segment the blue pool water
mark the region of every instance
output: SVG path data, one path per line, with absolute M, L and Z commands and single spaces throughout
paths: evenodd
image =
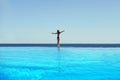
M 0 80 L 120 80 L 120 48 L 77 48 L 71 47 L 67 48 L 61 47 L 63 48 L 58 49 L 54 47 L 50 48 L 51 47 L 0 47 Z

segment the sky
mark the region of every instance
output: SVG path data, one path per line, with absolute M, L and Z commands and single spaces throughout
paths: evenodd
M 58 31 L 57 30 L 57 29 L 63 31 L 61 30 L 65 30 L 65 32 L 60 34 L 61 39 L 61 43 L 120 43 L 120 0 L 0 0 L 0 43 L 56 43 L 57 36 L 50 33 Z

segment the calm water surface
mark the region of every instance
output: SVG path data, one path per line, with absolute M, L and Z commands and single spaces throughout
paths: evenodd
M 0 80 L 120 80 L 120 48 L 77 48 L 71 47 L 67 48 L 61 47 L 63 48 L 58 49 L 54 47 L 50 48 L 51 47 L 0 47 Z

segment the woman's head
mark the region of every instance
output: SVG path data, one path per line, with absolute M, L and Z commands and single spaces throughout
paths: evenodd
M 57 33 L 59 33 L 59 30 L 57 30 Z

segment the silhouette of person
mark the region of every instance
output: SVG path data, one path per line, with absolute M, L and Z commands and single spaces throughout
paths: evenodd
M 57 45 L 59 49 L 60 46 L 60 33 L 64 32 L 64 30 L 62 31 L 57 30 L 57 32 L 55 33 L 51 33 L 53 34 L 57 34 Z

